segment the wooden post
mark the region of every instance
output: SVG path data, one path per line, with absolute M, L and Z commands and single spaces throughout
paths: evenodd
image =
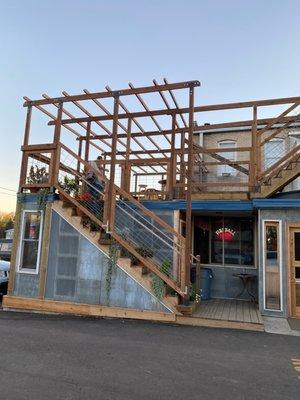
M 78 176 L 75 177 L 76 184 L 79 185 L 80 166 L 80 160 L 77 161 L 77 166 L 76 171 L 77 169 Z M 78 149 L 78 157 L 81 158 L 82 154 L 82 140 L 79 140 Z
M 53 142 L 54 144 L 58 144 L 60 141 L 61 129 L 61 125 L 63 106 L 63 102 L 60 102 L 58 108 L 56 121 L 55 119 L 55 123 L 54 136 Z
M 112 222 L 112 218 L 114 214 L 114 203 L 112 200 L 114 192 L 113 190 L 115 177 L 116 156 L 117 146 L 117 141 L 118 121 L 119 99 L 119 97 L 117 94 L 114 98 L 113 124 L 112 133 L 111 155 L 110 174 L 110 178 L 108 188 L 108 194 L 107 201 L 105 206 L 108 207 L 108 229 L 109 231 L 113 229 Z
M 261 142 L 262 138 L 260 134 L 258 134 L 257 127 L 257 106 L 254 106 L 254 118 L 255 122 L 256 142 L 256 151 L 255 149 L 256 155 L 256 182 L 257 186 L 259 184 L 259 180 L 258 179 L 262 171 L 261 153 L 262 151 Z
M 128 118 L 127 128 L 126 147 L 125 163 L 124 170 L 124 187 L 123 187 L 125 191 L 130 192 L 130 167 L 129 160 L 131 148 L 131 136 L 132 122 L 131 118 Z
M 89 162 L 89 153 L 90 143 L 91 127 L 91 121 L 87 122 L 86 133 L 85 150 L 85 161 Z
M 187 300 L 189 296 L 190 274 L 190 266 L 191 262 L 190 257 L 192 245 L 192 185 L 193 169 L 194 165 L 193 160 L 194 160 L 193 147 L 193 131 L 194 109 L 194 88 L 190 86 L 189 93 L 189 121 L 188 144 L 188 158 L 187 179 L 186 202 L 186 236 L 185 259 L 185 281 L 181 282 L 182 288 L 187 294 Z
M 254 106 L 253 109 L 252 133 L 251 140 L 251 145 L 252 147 L 250 155 L 249 177 L 249 181 L 250 191 L 255 191 L 255 186 L 256 188 L 258 183 L 257 178 L 257 170 L 258 152 L 260 148 L 258 150 L 257 142 L 258 144 L 257 129 L 257 106 Z
M 40 299 L 44 299 L 45 297 L 46 278 L 47 270 L 50 240 L 51 228 L 51 212 L 52 204 L 48 203 L 46 207 L 44 218 L 43 229 L 41 251 L 40 265 L 39 269 L 40 279 L 39 277 L 38 297 Z
M 181 134 L 181 146 L 180 165 L 180 184 L 184 184 L 185 182 L 185 174 L 186 170 L 185 161 L 185 154 L 184 150 L 185 148 L 185 132 L 184 130 Z M 183 198 L 185 193 L 184 188 L 185 187 L 180 187 L 179 191 L 180 195 L 180 198 Z
M 135 183 L 134 192 L 137 193 L 138 189 L 137 185 L 138 179 L 138 175 L 136 172 L 134 175 L 135 179 Z
M 54 152 L 53 151 L 52 164 L 53 168 L 52 169 L 52 176 L 48 178 L 50 178 L 49 182 L 50 186 L 54 186 L 58 184 L 59 167 L 60 155 L 60 147 L 59 147 L 61 131 L 61 124 L 63 108 L 63 102 L 60 102 L 58 108 L 56 121 L 55 119 L 55 127 L 54 132 L 53 143 L 57 146 Z
M 172 199 L 174 198 L 174 185 L 176 182 L 176 158 L 177 156 L 175 152 L 175 148 L 176 130 L 175 132 L 176 126 L 176 114 L 172 114 L 172 124 L 171 145 L 171 150 L 170 167 L 169 176 L 168 174 L 169 182 L 168 188 L 169 190 L 169 198 Z
M 21 168 L 19 186 L 19 191 L 21 191 L 22 185 L 27 183 L 26 182 L 27 169 L 28 159 L 28 155 L 27 153 L 23 151 L 22 157 Z M 26 146 L 29 144 L 29 139 L 31 123 L 32 113 L 32 106 L 28 106 L 27 108 L 27 112 L 25 128 L 23 145 Z

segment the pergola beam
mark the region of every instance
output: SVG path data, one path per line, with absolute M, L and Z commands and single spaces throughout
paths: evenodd
M 26 107 L 30 105 L 36 106 L 37 105 L 43 105 L 64 102 L 80 101 L 96 99 L 103 98 L 108 98 L 116 96 L 125 96 L 137 94 L 156 92 L 158 87 L 152 86 L 146 86 L 133 89 L 127 89 L 115 90 L 112 92 L 99 92 L 87 94 L 76 95 L 68 97 L 60 97 L 48 99 L 44 99 L 34 100 L 25 101 L 24 106 Z M 159 85 L 159 90 L 170 90 L 187 89 L 185 88 L 200 86 L 200 82 L 196 80 L 192 81 L 180 82 L 179 83 Z
M 97 99 L 93 99 L 93 102 L 103 111 L 104 111 L 106 115 L 111 115 L 110 111 L 98 100 Z M 117 121 L 118 126 L 126 132 L 124 138 L 127 138 L 127 128 L 119 121 Z M 138 140 L 134 139 L 138 146 L 145 151 L 145 149 L 144 147 Z M 119 141 L 126 149 L 127 144 L 123 144 L 123 142 L 119 140 L 121 137 L 121 135 L 117 135 L 118 139 L 118 143 Z M 87 89 L 83 89 L 86 94 L 90 94 L 90 93 Z M 110 131 L 110 135 L 109 136 L 111 140 L 112 133 Z M 121 108 L 121 102 L 119 99 L 119 105 Z M 143 169 L 142 169 L 143 171 L 145 170 Z
M 212 105 L 202 106 L 195 107 L 194 113 L 202 112 L 223 110 L 243 108 L 249 108 L 255 106 L 266 106 L 281 105 L 295 103 L 300 102 L 300 97 L 292 97 L 288 98 L 283 98 L 267 100 L 263 100 L 246 102 L 232 103 Z M 118 119 L 134 118 L 139 118 L 155 116 L 163 115 L 184 114 L 189 114 L 189 107 L 185 107 L 180 109 L 175 108 L 169 109 L 163 109 L 148 111 L 135 112 L 123 114 L 119 114 Z M 66 119 L 62 120 L 62 124 L 69 124 L 78 122 L 87 122 L 90 120 L 87 118 L 79 118 L 77 119 Z M 105 116 L 94 116 L 90 121 L 96 121 L 113 120 L 112 116 Z M 53 121 L 48 124 L 53 126 Z
M 251 129 L 252 120 L 243 120 L 241 121 L 236 121 L 221 123 L 205 125 L 196 125 L 193 127 L 194 133 L 196 133 L 218 129 L 238 128 L 238 127 Z M 155 131 L 133 132 L 131 135 L 133 138 L 147 136 L 160 136 L 168 134 L 172 134 L 172 130 L 164 130 L 160 131 Z M 273 125 L 279 122 L 274 122 L 278 118 L 269 118 L 265 119 L 258 119 L 257 122 L 258 125 L 273 124 L 269 128 L 269 130 L 277 129 Z M 280 119 L 279 123 L 284 123 L 289 122 L 291 123 L 296 121 L 300 117 L 296 116 L 292 116 L 286 117 Z M 181 133 L 188 132 L 189 128 L 185 127 L 183 128 L 176 128 L 175 131 L 177 133 Z M 99 139 L 108 137 L 105 135 L 95 135 L 91 140 Z M 120 134 L 117 136 L 120 138 L 126 138 L 126 134 Z M 257 131 L 260 132 L 263 128 L 258 128 Z M 79 139 L 81 140 L 85 140 L 84 136 Z
M 135 118 L 131 118 L 130 116 L 131 119 L 142 132 L 144 132 L 144 128 L 137 122 Z M 130 114 L 128 110 L 124 104 L 124 103 L 120 101 L 119 103 L 121 107 L 128 115 Z M 150 137 L 148 137 L 148 140 L 158 149 L 160 148 L 158 144 Z M 110 87 L 108 86 L 106 86 L 106 89 L 111 91 Z M 145 147 L 139 146 L 143 148 L 143 150 L 147 151 Z

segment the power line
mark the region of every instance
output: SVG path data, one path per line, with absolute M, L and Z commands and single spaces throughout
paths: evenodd
M 1 196 L 2 195 L 6 195 L 9 196 L 16 197 L 16 194 L 12 194 L 3 192 L 0 191 Z
M 8 191 L 12 191 L 10 192 L 16 193 L 16 191 L 14 190 L 3 187 L 0 186 L 0 190 L 1 189 Z

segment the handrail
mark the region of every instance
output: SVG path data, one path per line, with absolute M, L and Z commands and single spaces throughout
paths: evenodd
M 174 235 L 179 237 L 182 240 L 186 239 L 181 235 L 173 228 L 164 221 L 159 218 L 159 217 L 144 206 L 126 191 L 114 184 L 114 188 L 119 195 L 125 197 L 129 200 L 146 214 L 162 226 L 167 230 Z M 100 171 L 95 168 L 89 163 L 81 158 L 74 152 L 64 145 L 65 144 L 60 143 L 60 147 L 64 149 L 68 152 L 79 161 L 86 166 L 91 170 L 103 181 L 108 184 L 110 180 L 104 176 Z
M 159 277 L 182 296 L 186 296 L 185 287 L 181 284 L 182 270 L 182 257 L 185 247 L 185 238 L 168 224 L 140 203 L 124 190 L 115 185 L 113 187 L 113 198 L 109 199 L 109 203 L 113 210 L 110 233 L 118 242 L 137 258 L 155 274 Z M 83 184 L 90 187 L 101 196 L 101 207 L 107 202 L 105 192 L 94 186 L 85 179 L 83 174 L 85 170 L 93 171 L 100 181 L 104 182 L 104 185 L 108 184 L 109 180 L 89 162 L 84 160 L 63 144 L 59 144 L 58 149 L 59 153 L 58 160 L 58 167 L 60 171 L 66 172 L 66 170 Z M 95 210 L 99 206 L 99 202 L 93 201 L 83 206 L 81 202 L 64 191 L 59 185 L 57 179 L 56 187 L 65 197 L 78 207 L 95 222 L 105 229 L 106 225 L 105 217 L 101 210 L 101 221 Z M 155 251 L 153 257 L 147 258 L 137 252 L 136 248 L 142 245 L 148 246 L 148 240 Z M 170 273 L 167 274 L 161 270 L 162 263 L 167 260 L 170 261 L 172 266 Z M 79 163 L 79 170 L 73 167 Z M 123 238 L 123 231 L 129 230 Z

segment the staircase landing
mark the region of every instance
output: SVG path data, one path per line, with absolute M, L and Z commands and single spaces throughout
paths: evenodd
M 232 299 L 213 299 L 201 302 L 199 307 L 193 315 L 195 317 L 210 319 L 214 319 L 226 321 L 231 321 L 251 323 L 263 324 L 262 318 L 256 304 L 252 302 L 240 300 Z

